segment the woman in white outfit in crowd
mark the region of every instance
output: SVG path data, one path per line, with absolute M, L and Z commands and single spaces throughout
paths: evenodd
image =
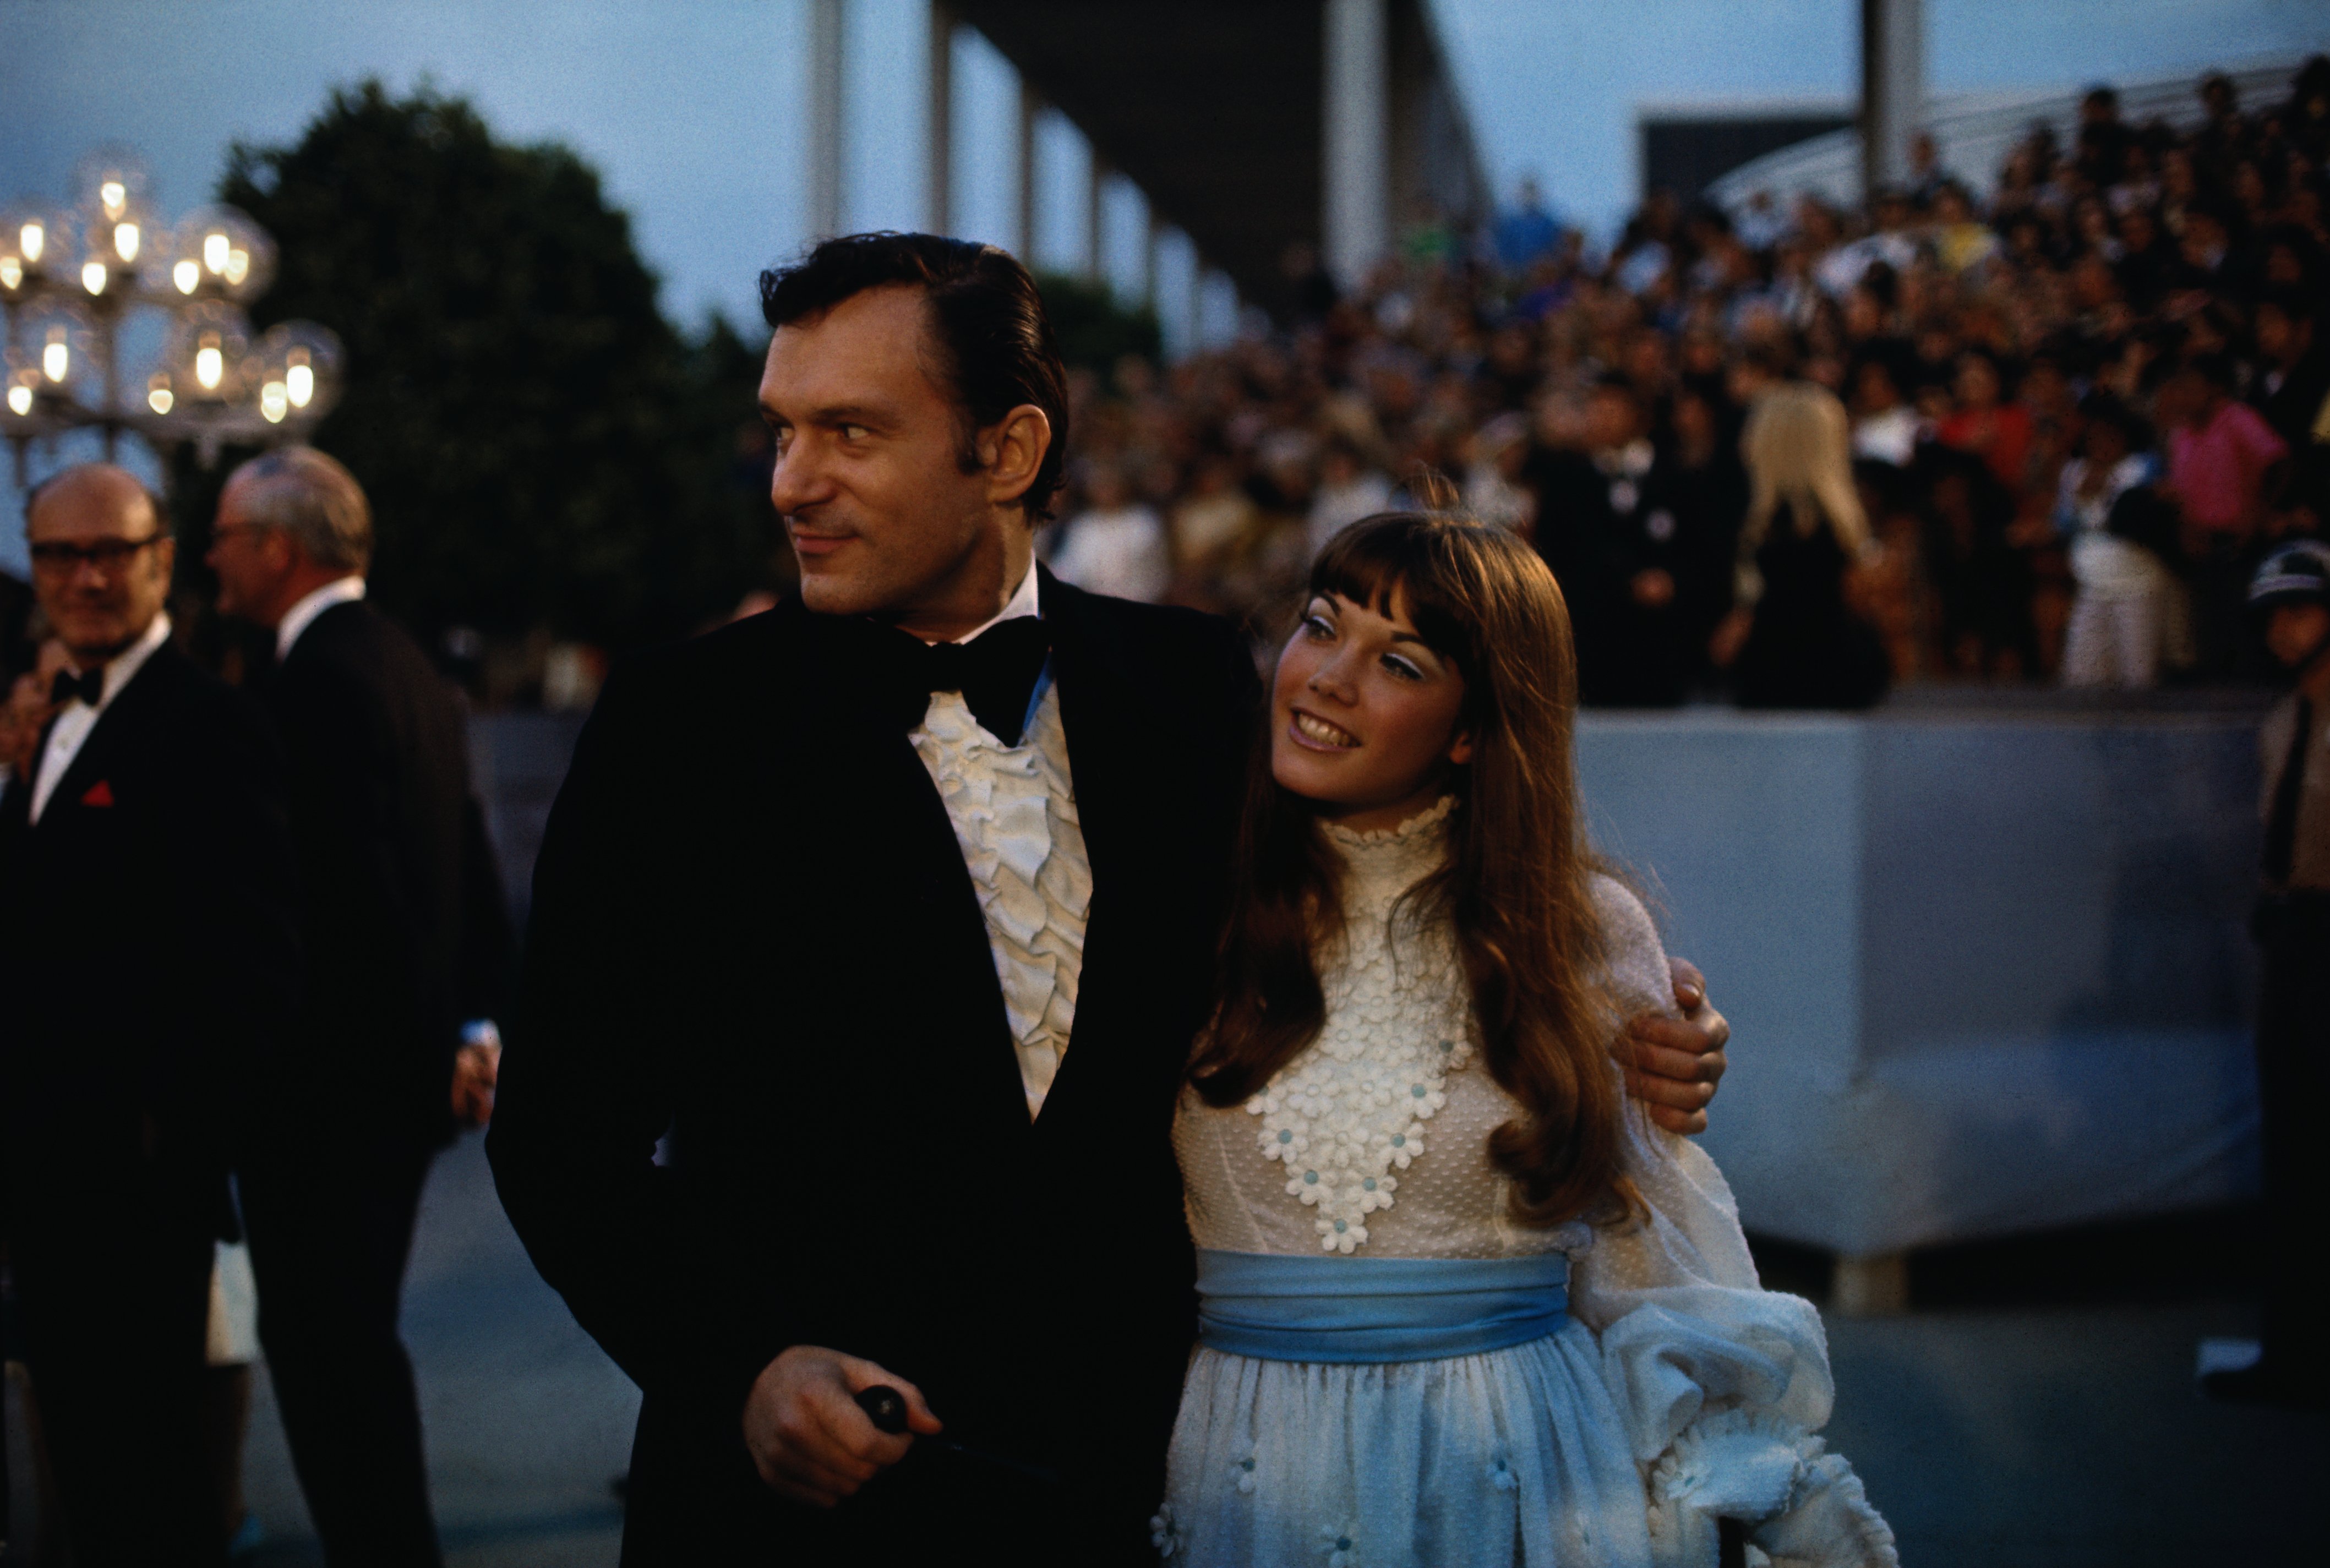
M 2061 677 L 2067 686 L 2155 687 L 2174 632 L 2181 590 L 2159 554 L 2138 535 L 2144 522 L 2174 517 L 2165 503 L 2149 498 L 2147 489 L 2163 472 L 2143 420 L 2109 393 L 2096 393 L 2081 408 L 2087 420 L 2080 455 L 2063 464 L 2055 514 L 2056 527 L 2070 538 L 2070 566 L 2077 587 L 2067 628 Z
M 1805 1300 L 1760 1290 L 1723 1177 L 1701 1151 L 1630 1110 L 1610 1047 L 1624 1016 L 1670 1005 L 1663 951 L 1642 905 L 1595 866 L 1582 841 L 1573 772 L 1574 660 L 1566 608 L 1540 558 L 1504 530 L 1412 514 L 1367 520 L 1335 539 L 1315 566 L 1305 615 L 1279 657 L 1268 746 L 1251 792 L 1217 1016 L 1198 1047 L 1174 1130 L 1199 1261 L 1202 1337 L 1189 1371 L 1153 1542 L 1171 1568 L 1716 1564 L 1723 1519 L 1777 1564 L 1892 1564 L 1891 1535 L 1847 1467 L 1817 1439 L 1833 1393 L 1819 1317 Z

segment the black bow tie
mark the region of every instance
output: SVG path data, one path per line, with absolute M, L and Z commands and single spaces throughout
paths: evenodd
M 60 707 L 77 697 L 92 710 L 100 704 L 104 693 L 104 666 L 100 666 L 77 675 L 61 668 L 53 676 L 51 691 L 51 704 Z
M 969 642 L 927 645 L 904 632 L 893 632 L 887 650 L 894 664 L 884 685 L 895 696 L 895 714 L 904 727 L 911 728 L 924 719 L 933 693 L 960 691 L 976 721 L 1007 746 L 1018 746 L 1032 693 L 1049 652 L 1049 630 L 1038 617 L 1018 617 L 990 628 Z

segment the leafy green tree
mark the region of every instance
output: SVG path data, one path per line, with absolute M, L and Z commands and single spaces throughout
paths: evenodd
M 1069 274 L 1046 272 L 1038 277 L 1038 287 L 1064 361 L 1071 366 L 1084 366 L 1105 377 L 1123 356 L 1131 354 L 1156 363 L 1161 359 L 1161 335 L 1157 316 L 1148 306 L 1130 308 L 1119 303 L 1107 286 Z
M 692 342 L 658 312 L 656 278 L 636 253 L 628 216 L 606 201 L 597 172 L 564 146 L 500 144 L 470 105 L 424 88 L 400 100 L 368 80 L 334 94 L 295 146 L 232 147 L 219 196 L 248 212 L 276 237 L 281 258 L 277 282 L 253 312 L 257 325 L 301 316 L 329 326 L 346 345 L 346 394 L 314 439 L 353 469 L 373 500 L 379 536 L 373 585 L 377 599 L 425 634 L 460 623 L 505 638 L 541 629 L 616 647 L 686 632 L 769 578 L 779 537 L 750 449 L 760 349 L 715 316 Z M 208 486 L 186 494 L 191 533 L 208 516 Z

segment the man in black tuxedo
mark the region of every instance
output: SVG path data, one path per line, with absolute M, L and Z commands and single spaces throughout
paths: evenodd
M 265 691 L 290 763 L 290 819 L 307 898 L 304 930 L 309 980 L 290 1046 L 271 1062 L 241 1185 L 260 1299 L 260 1332 L 302 1488 L 331 1563 L 427 1564 L 439 1561 L 412 1374 L 397 1327 L 403 1273 L 426 1171 L 459 1121 L 481 1122 L 489 1110 L 498 1042 L 489 1021 L 514 946 L 498 878 L 469 779 L 464 710 L 411 637 L 363 600 L 373 537 L 369 509 L 357 481 L 327 454 L 294 446 L 259 457 L 235 471 L 223 493 L 209 559 L 220 580 L 220 609 L 274 629 L 278 661 Z
M 923 235 L 835 239 L 762 284 L 772 336 L 760 399 L 778 447 L 772 492 L 801 564 L 801 592 L 769 613 L 619 667 L 581 740 L 538 860 L 520 1015 L 488 1147 L 507 1210 L 545 1276 L 645 1393 L 631 1471 L 626 1564 L 923 1563 L 994 1554 L 1032 1563 L 1142 1562 L 1193 1324 L 1192 1268 L 1169 1129 L 1190 1040 L 1202 1021 L 1259 683 L 1244 638 L 1220 619 L 1079 592 L 1035 566 L 1031 538 L 1059 486 L 1067 414 L 1064 373 L 1031 279 L 999 250 Z M 878 1431 L 852 1397 L 881 1384 L 905 1394 L 910 1434 Z M 1053 1484 L 933 1441 L 1056 1471 Z M 1676 1085 L 1695 1112 L 1709 1085 Z
M 172 646 L 166 604 L 175 549 L 160 506 L 121 468 L 90 464 L 64 471 L 34 492 L 25 523 L 41 606 L 72 662 L 59 676 L 31 771 L 9 780 L 0 816 L 0 1222 L 19 1298 L 24 1345 L 77 1562 L 84 1565 L 224 1563 L 224 1544 L 202 1430 L 205 1329 L 215 1240 L 233 1233 L 230 1155 L 260 1054 L 287 1028 L 298 992 L 297 893 L 279 753 L 256 705 L 200 670 Z

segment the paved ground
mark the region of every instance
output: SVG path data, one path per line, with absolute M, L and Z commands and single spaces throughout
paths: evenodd
M 1918 1261 L 1912 1288 L 1937 1307 L 1883 1320 L 1831 1320 L 1841 1403 L 1829 1437 L 1857 1466 L 1897 1530 L 1909 1568 L 2136 1568 L 2315 1561 L 2326 1526 L 2316 1487 L 2330 1458 L 2330 1417 L 2211 1408 L 2194 1396 L 2190 1375 L 2197 1340 L 2249 1329 L 2245 1226 L 2213 1223 L 1979 1248 Z M 472 1137 L 441 1160 L 428 1195 L 408 1298 L 407 1328 L 421 1375 L 438 1511 L 454 1568 L 594 1568 L 615 1562 L 620 1513 L 608 1483 L 623 1467 L 637 1397 L 534 1275 L 500 1214 L 478 1141 Z M 263 1382 L 249 1454 L 250 1495 L 271 1538 L 256 1563 L 278 1568 L 319 1563 Z M 1816 1292 L 1823 1287 L 1816 1263 L 1774 1249 L 1766 1264 L 1773 1282 Z

